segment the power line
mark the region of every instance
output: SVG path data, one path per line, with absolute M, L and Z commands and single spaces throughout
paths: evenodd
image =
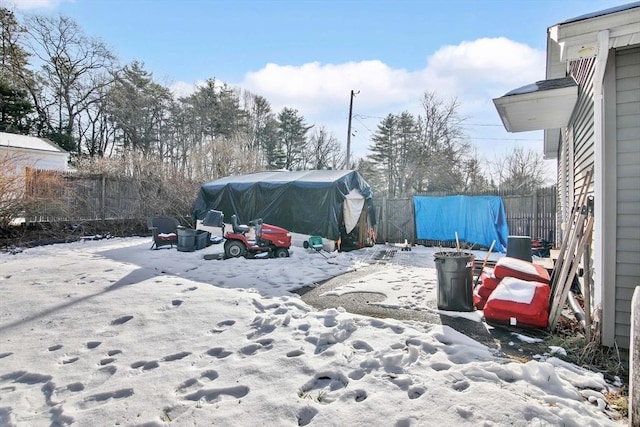
M 462 123 L 461 126 L 463 127 L 467 126 L 484 127 L 501 127 L 505 126 L 503 124 L 487 123 Z M 383 119 L 387 117 L 375 116 L 360 114 L 358 114 L 353 116 L 353 118 L 372 119 Z
M 501 124 L 486 124 L 478 123 L 480 124 L 470 123 L 464 123 L 463 126 L 469 126 L 488 127 L 503 127 L 503 125 Z
M 479 137 L 471 137 L 468 139 L 475 140 L 487 140 L 508 141 L 530 141 L 541 142 L 544 140 L 542 139 L 536 139 L 516 138 L 499 138 Z

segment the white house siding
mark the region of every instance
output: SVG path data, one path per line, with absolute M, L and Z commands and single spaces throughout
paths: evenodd
M 556 242 L 561 242 L 564 237 L 565 231 L 563 224 L 566 224 L 570 217 L 573 204 L 573 174 L 571 166 L 572 162 L 572 155 L 573 149 L 571 141 L 573 141 L 571 129 L 565 129 L 563 133 L 562 140 L 560 144 L 558 152 L 557 183 L 557 194 L 558 200 L 557 207 L 557 223 L 562 225 L 556 228 Z
M 595 62 L 594 58 L 590 58 L 570 63 L 570 73 L 579 85 L 579 97 L 574 112 L 570 131 L 573 135 L 573 149 L 571 154 L 573 169 L 573 193 L 575 198 L 579 194 L 585 173 L 593 167 L 594 163 L 594 145 L 595 141 L 594 132 L 594 119 L 593 86 L 595 67 Z
M 640 47 L 636 47 L 617 50 L 615 54 L 616 66 L 615 71 L 616 91 L 616 160 L 617 172 L 616 179 L 617 195 L 616 218 L 616 255 L 615 278 L 616 287 L 615 318 L 615 339 L 619 346 L 626 348 L 629 346 L 631 302 L 635 287 L 640 285 Z

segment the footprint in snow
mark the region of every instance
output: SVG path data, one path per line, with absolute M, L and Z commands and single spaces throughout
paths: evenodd
M 132 388 L 123 389 L 91 395 L 84 398 L 80 405 L 83 409 L 87 409 L 96 407 L 107 403 L 112 400 L 119 399 L 127 398 L 133 396 L 134 392 Z
M 91 375 L 88 386 L 92 388 L 103 384 L 107 381 L 114 375 L 117 370 L 115 366 L 111 365 L 107 365 L 100 368 L 95 372 Z
M 412 386 L 414 387 L 410 387 L 408 391 L 408 395 L 409 399 L 416 399 L 420 397 L 426 393 L 426 388 L 422 386 Z
M 193 393 L 184 396 L 185 399 L 198 402 L 204 401 L 210 403 L 218 402 L 222 400 L 235 399 L 239 399 L 246 396 L 250 391 L 249 387 L 241 385 L 225 388 L 201 389 Z
M 135 316 L 130 315 L 126 315 L 116 319 L 111 322 L 111 325 L 121 325 L 131 320 Z
M 217 371 L 213 370 L 206 370 L 197 378 L 191 378 L 183 382 L 177 387 L 176 392 L 181 393 L 186 393 L 193 390 L 197 390 L 203 387 L 207 383 L 211 382 L 218 378 L 219 375 Z
M 163 357 L 162 361 L 168 361 L 166 362 L 180 360 L 190 355 L 192 353 L 184 351 Z
M 206 353 L 210 356 L 220 359 L 222 359 L 227 357 L 232 354 L 232 352 L 224 349 L 225 348 L 219 347 L 215 347 L 217 348 L 212 348 L 207 351 Z
M 130 366 L 133 370 L 134 369 L 142 368 L 142 370 L 151 370 L 155 369 L 159 367 L 159 363 L 156 361 L 138 361 L 131 364 Z
M 241 348 L 240 351 L 243 355 L 248 356 L 253 355 L 260 351 L 267 351 L 272 349 L 274 340 L 272 339 L 261 339 L 253 343 Z
M 71 383 L 66 385 L 67 386 L 58 387 L 53 390 L 51 398 L 53 401 L 60 402 L 67 398 L 74 393 L 80 392 L 85 389 L 84 385 L 80 382 Z
M 319 411 L 315 408 L 307 406 L 299 410 L 297 417 L 297 426 L 306 426 L 310 424 L 313 419 L 318 413 Z

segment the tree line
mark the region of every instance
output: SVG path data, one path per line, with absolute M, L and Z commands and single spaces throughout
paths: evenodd
M 76 169 L 117 168 L 118 172 L 136 176 L 151 159 L 158 170 L 198 182 L 209 181 L 225 176 L 265 170 L 285 169 L 290 170 L 356 168 L 379 194 L 395 196 L 424 191 L 478 191 L 509 186 L 524 191 L 544 183 L 541 157 L 517 148 L 496 166 L 499 181 L 487 179 L 480 166 L 480 161 L 463 133 L 458 101 L 440 99 L 435 92 L 425 91 L 422 100 L 423 113 L 417 116 L 407 112 L 389 115 L 381 120 L 371 138 L 369 155 L 345 166 L 345 154 L 336 137 L 321 124 L 311 124 L 294 108 L 287 107 L 275 112 L 266 98 L 243 89 L 231 87 L 212 76 L 187 96 L 175 96 L 168 87 L 158 82 L 139 60 L 121 66 L 116 56 L 101 40 L 88 36 L 76 22 L 67 17 L 31 16 L 20 23 L 11 9 L 0 8 L 0 24 L 2 28 L 0 83 L 0 131 L 33 135 L 51 140 L 70 153 Z

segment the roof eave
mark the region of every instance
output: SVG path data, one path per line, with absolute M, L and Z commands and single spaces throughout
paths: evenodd
M 569 121 L 578 97 L 578 85 L 574 86 L 536 92 L 510 95 L 493 99 L 494 104 L 503 123 L 505 128 L 509 132 L 521 132 L 566 127 Z

